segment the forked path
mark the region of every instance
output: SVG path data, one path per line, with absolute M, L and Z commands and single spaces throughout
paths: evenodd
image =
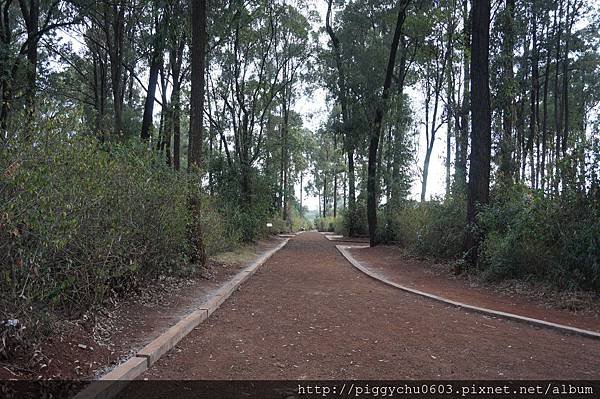
M 296 237 L 265 263 L 257 273 L 236 292 L 210 317 L 139 378 L 152 379 L 503 379 L 600 379 L 600 341 L 530 326 L 526 324 L 488 317 L 435 302 L 403 292 L 373 280 L 353 268 L 338 252 L 333 244 L 318 233 L 305 233 Z

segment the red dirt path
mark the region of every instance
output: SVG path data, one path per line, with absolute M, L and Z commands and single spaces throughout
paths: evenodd
M 203 302 L 210 294 L 232 278 L 239 270 L 255 261 L 260 255 L 280 244 L 280 239 L 270 238 L 241 249 L 237 252 L 224 254 L 229 256 L 225 262 L 211 259 L 205 276 L 196 275 L 189 278 L 172 278 L 147 286 L 143 286 L 140 291 L 127 298 L 117 299 L 113 306 L 107 305 L 95 313 L 90 311 L 91 319 L 59 323 L 53 326 L 53 333 L 41 341 L 41 353 L 36 362 L 32 362 L 30 353 L 25 353 L 8 363 L 0 360 L 0 381 L 12 379 L 27 380 L 67 380 L 92 379 L 96 376 L 103 374 L 160 335 Z M 0 388 L 0 398 L 4 396 Z
M 600 379 L 600 341 L 530 326 L 526 324 L 488 317 L 418 297 L 380 283 L 355 270 L 321 234 L 305 233 L 293 239 L 281 250 L 266 262 L 257 273 L 236 292 L 211 316 L 147 371 L 139 379 L 474 379 Z M 129 386 L 121 397 L 131 397 L 133 388 Z
M 567 310 L 550 309 L 541 303 L 523 295 L 507 294 L 502 295 L 496 292 L 491 292 L 483 286 L 473 287 L 469 285 L 468 281 L 450 276 L 453 272 L 448 268 L 441 270 L 417 259 L 405 256 L 398 247 L 380 246 L 373 248 L 350 249 L 351 254 L 362 264 L 370 269 L 383 275 L 393 282 L 453 300 L 473 305 L 533 318 L 580 328 L 600 332 L 600 317 L 596 314 L 589 312 L 585 314 L 575 314 Z

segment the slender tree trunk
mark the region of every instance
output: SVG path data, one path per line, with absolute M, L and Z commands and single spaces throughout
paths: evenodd
M 501 144 L 501 150 L 500 173 L 504 179 L 512 180 L 512 176 L 514 175 L 512 153 L 515 147 L 513 143 L 514 93 L 514 75 L 513 71 L 514 65 L 514 57 L 515 37 L 514 24 L 515 0 L 507 0 L 504 14 L 503 49 L 503 83 L 504 89 L 502 98 L 503 102 L 502 118 L 503 124 L 503 136 Z
M 562 32 L 561 21 L 563 10 L 563 0 L 559 0 L 559 7 L 558 14 L 555 13 L 556 31 L 556 62 L 554 88 L 554 103 L 555 125 L 555 140 L 554 163 L 555 169 L 553 182 L 555 195 L 558 195 L 559 191 L 560 177 L 560 171 L 561 169 L 559 164 L 560 160 L 561 136 L 561 128 L 562 124 L 561 122 L 562 108 L 560 104 L 559 80 L 561 53 L 561 36 Z
M 568 71 L 569 67 L 569 62 L 570 40 L 572 23 L 571 19 L 571 15 L 573 11 L 569 0 L 566 1 L 567 13 L 565 22 L 567 26 L 567 30 L 565 36 L 565 47 L 563 65 L 563 81 L 562 79 L 563 89 L 562 93 L 564 110 L 564 128 L 562 140 L 562 156 L 565 157 L 567 156 L 569 133 L 569 91 L 569 75 Z
M 546 58 L 544 74 L 543 97 L 543 109 L 542 130 L 541 151 L 542 151 L 540 163 L 540 183 L 542 192 L 545 192 L 546 174 L 546 167 L 547 145 L 547 133 L 548 111 L 548 93 L 549 79 L 551 60 L 551 50 L 549 45 L 546 50 L 547 54 Z
M 458 146 L 459 152 L 457 152 L 458 157 L 458 161 L 456 166 L 455 181 L 461 192 L 466 187 L 467 167 L 467 158 L 469 135 L 469 115 L 471 107 L 469 102 L 470 96 L 470 58 L 469 51 L 471 36 L 472 10 L 468 9 L 469 0 L 463 0 L 463 24 L 464 28 L 463 39 L 463 93 L 460 123 L 460 145 Z
M 205 58 L 207 38 L 206 26 L 207 22 L 207 0 L 194 0 L 192 3 L 192 14 L 191 18 L 192 24 L 191 65 L 190 131 L 189 136 L 188 161 L 188 170 L 195 168 L 200 169 L 202 165 L 203 119 L 204 102 L 205 80 L 204 76 L 205 68 Z M 249 170 L 242 166 L 243 187 L 248 187 L 249 183 Z
M 343 182 L 343 209 L 346 210 L 347 210 L 347 179 L 344 175 Z
M 394 35 L 392 39 L 390 51 L 382 93 L 381 102 L 376 110 L 376 114 L 373 126 L 373 131 L 369 140 L 367 178 L 367 216 L 369 231 L 370 247 L 377 245 L 376 234 L 377 224 L 377 154 L 380 134 L 382 129 L 383 119 L 386 111 L 395 63 L 403 25 L 410 0 L 401 0 L 399 6 Z
M 446 144 L 446 155 L 445 164 L 446 174 L 445 178 L 446 192 L 446 198 L 448 198 L 450 194 L 451 190 L 451 159 L 452 155 L 451 153 L 452 147 L 451 143 L 452 133 L 452 119 L 451 114 L 452 102 L 450 94 L 448 97 L 447 116 L 447 121 Z
M 426 154 L 423 167 L 423 175 L 421 195 L 421 202 L 425 202 L 429 168 L 431 156 L 435 142 L 437 130 L 436 122 L 443 81 L 444 80 L 445 70 L 449 55 L 449 46 L 443 55 L 441 66 L 436 62 L 437 68 L 435 72 L 435 77 L 433 89 L 433 94 L 428 88 L 426 96 L 426 129 L 427 143 Z M 428 128 L 429 120 L 429 104 L 432 93 L 434 99 L 430 128 Z
M 111 83 L 113 98 L 113 104 L 114 114 L 113 125 L 114 135 L 118 138 L 123 138 L 123 101 L 124 97 L 123 74 L 125 23 L 125 18 L 126 0 L 119 0 L 110 5 L 106 4 L 106 8 L 111 7 L 111 16 L 112 20 L 105 16 L 106 25 L 105 30 L 107 37 L 107 44 L 111 68 Z
M 327 213 L 327 178 L 325 174 L 323 177 L 323 205 L 322 210 L 323 214 L 323 218 L 325 218 Z
M 181 82 L 179 72 L 174 67 L 173 72 L 173 87 L 171 105 L 172 109 L 173 125 L 173 166 L 175 170 L 180 171 L 181 156 L 180 154 L 181 144 L 181 87 Z
M 333 169 L 333 180 L 334 178 L 333 185 L 333 214 L 334 220 L 337 216 L 337 195 L 338 187 L 337 170 L 337 166 L 335 157 L 334 156 Z M 337 148 L 337 134 L 334 132 L 333 136 L 334 144 L 333 150 L 334 154 L 336 154 Z
M 469 174 L 469 182 L 467 214 L 467 225 L 472 226 L 477 224 L 478 206 L 487 204 L 489 200 L 490 165 L 491 151 L 491 107 L 489 81 L 489 50 L 490 0 L 481 0 L 473 3 L 472 39 L 471 50 L 471 78 L 472 86 L 471 99 L 472 109 L 471 150 Z M 473 265 L 477 264 L 479 245 L 482 239 L 471 229 L 467 229 L 465 244 L 465 249 L 468 261 Z
M 26 113 L 25 138 L 28 142 L 32 137 L 32 133 L 35 116 L 35 100 L 37 89 L 38 44 L 39 40 L 38 34 L 39 30 L 40 4 L 39 0 L 20 0 L 19 2 L 27 33 L 27 41 L 26 58 L 27 60 L 26 71 L 25 101 Z
M 342 61 L 339 41 L 331 25 L 332 4 L 333 0 L 328 0 L 328 7 L 326 17 L 326 30 L 331 40 L 333 49 L 335 54 L 336 65 L 338 73 L 338 97 L 342 110 L 342 114 L 343 130 L 345 134 L 345 143 L 348 160 L 348 233 L 350 237 L 355 235 L 356 214 L 355 199 L 355 179 L 354 156 L 354 138 L 350 126 L 348 104 L 346 94 L 346 80 L 344 66 Z
M 303 218 L 304 214 L 303 205 L 303 173 L 301 170 L 300 175 L 300 189 L 299 196 L 300 210 L 300 214 Z
M 146 96 L 140 136 L 142 140 L 149 140 L 150 136 L 150 131 L 152 124 L 155 99 L 155 94 L 158 81 L 158 76 L 162 61 L 162 39 L 161 28 L 157 15 L 155 18 L 155 28 L 156 30 L 153 44 L 154 48 L 150 62 L 148 88 Z
M 538 61 L 537 36 L 537 15 L 535 3 L 532 3 L 532 14 L 531 18 L 532 22 L 532 45 L 531 80 L 530 103 L 530 115 L 529 120 L 530 124 L 529 128 L 530 132 L 530 136 L 528 141 L 527 150 L 529 154 L 530 162 L 530 173 L 531 187 L 536 188 L 536 174 L 534 156 L 534 145 L 537 135 L 537 120 L 536 116 L 538 87 L 539 83 Z

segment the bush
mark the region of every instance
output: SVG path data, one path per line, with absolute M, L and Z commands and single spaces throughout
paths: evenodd
M 580 289 L 600 291 L 600 207 L 591 199 L 579 196 L 547 197 L 520 185 L 508 186 L 499 186 L 494 190 L 491 204 L 480 213 L 480 220 L 485 236 L 480 256 L 480 265 L 486 275 L 492 279 L 507 278 L 519 278 L 543 280 L 561 289 Z
M 140 278 L 183 272 L 188 252 L 187 235 L 189 219 L 187 176 L 172 171 L 142 148 L 115 145 L 110 148 L 100 148 L 96 139 L 61 139 L 20 152 L 14 151 L 0 161 L 2 169 L 0 212 L 2 219 L 0 226 L 0 257 L 3 269 L 0 284 L 3 298 L 28 302 L 73 314 L 100 302 L 113 291 L 123 290 Z
M 212 198 L 207 196 L 203 198 L 201 212 L 201 223 L 204 227 L 204 244 L 207 255 L 213 255 L 222 252 L 229 251 L 237 247 L 242 240 L 242 231 L 238 228 L 234 222 L 236 212 L 229 212 L 225 209 L 219 209 L 218 204 L 219 202 L 217 198 Z
M 400 210 L 391 213 L 388 220 L 384 219 L 382 226 L 383 233 L 386 237 L 391 237 L 401 245 L 416 253 L 446 259 L 454 259 L 461 256 L 466 216 L 466 206 L 463 198 L 457 196 L 443 200 L 433 200 L 423 203 L 407 202 L 401 206 Z
M 314 225 L 317 230 L 323 232 L 335 232 L 336 234 L 340 234 L 345 235 L 346 229 L 344 219 L 342 216 L 338 216 L 335 218 L 332 216 L 325 217 L 321 217 L 315 218 Z

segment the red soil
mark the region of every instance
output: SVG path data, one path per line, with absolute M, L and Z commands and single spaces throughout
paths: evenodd
M 376 281 L 356 270 L 338 253 L 334 243 L 315 233 L 305 233 L 293 239 L 263 265 L 259 271 L 224 303 L 217 311 L 149 369 L 140 379 L 418 379 L 600 379 L 600 341 L 474 313 L 409 294 Z M 136 386 L 130 385 L 121 397 L 136 397 Z M 161 397 L 160 384 L 152 395 L 144 393 L 143 397 Z

